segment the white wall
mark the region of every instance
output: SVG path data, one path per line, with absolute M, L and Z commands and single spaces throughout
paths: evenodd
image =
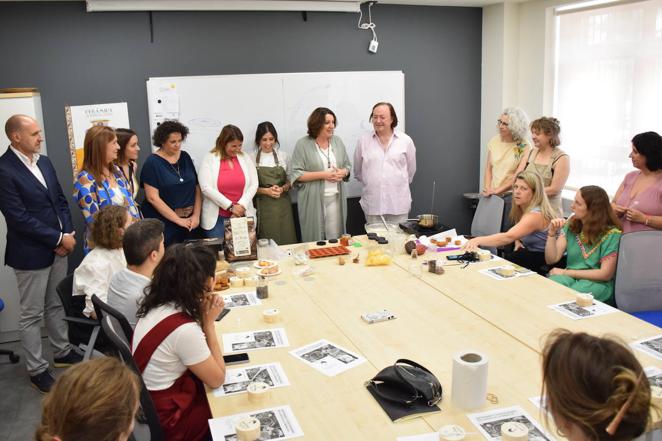
M 519 3 L 500 3 L 483 7 L 482 62 L 481 117 L 481 151 L 480 186 L 481 189 L 486 159 L 486 146 L 488 141 L 496 132 L 496 121 L 504 108 L 512 105 L 517 101 L 518 87 L 519 55 Z
M 480 183 L 482 187 L 487 141 L 496 133 L 495 122 L 504 107 L 517 106 L 525 110 L 531 119 L 551 114 L 552 106 L 551 98 L 553 83 L 551 57 L 545 55 L 553 49 L 552 44 L 553 33 L 551 17 L 553 7 L 577 0 L 537 0 L 521 3 L 501 3 L 483 7 L 483 31 L 481 111 L 481 162 Z

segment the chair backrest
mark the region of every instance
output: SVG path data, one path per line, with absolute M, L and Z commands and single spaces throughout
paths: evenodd
M 494 195 L 487 197 L 481 196 L 472 221 L 471 230 L 471 236 L 481 236 L 494 234 L 500 232 L 503 214 L 504 201 L 501 197 Z
M 77 316 L 75 308 L 73 302 L 73 298 L 72 294 L 73 290 L 73 283 L 74 273 L 68 275 L 58 283 L 56 287 L 56 291 L 60 299 L 66 315 L 72 317 Z M 84 300 L 84 296 L 79 296 L 83 297 Z
M 626 312 L 649 311 L 662 311 L 662 271 L 660 271 L 659 255 L 662 248 L 662 231 L 641 231 L 623 234 L 620 242 L 615 281 L 615 298 L 618 308 Z
M 127 342 L 131 342 L 133 337 L 133 330 L 127 318 L 119 311 L 103 301 L 95 294 L 92 295 L 92 302 L 98 319 L 102 320 L 105 315 L 110 315 L 116 320 L 124 334 Z
M 150 441 L 161 441 L 165 439 L 156 410 L 150 395 L 143 381 L 142 376 L 132 355 L 129 342 L 125 340 L 123 331 L 117 332 L 122 327 L 117 320 L 111 315 L 105 315 L 101 321 L 101 326 L 104 333 L 117 351 L 121 360 L 140 377 L 141 387 L 140 399 L 142 411 L 146 419 L 150 434 Z
M 481 196 L 472 221 L 471 232 L 471 236 L 484 236 L 498 233 L 501 231 L 504 205 L 504 201 L 500 196 L 493 195 L 488 197 Z M 491 252 L 496 253 L 496 249 L 490 249 Z

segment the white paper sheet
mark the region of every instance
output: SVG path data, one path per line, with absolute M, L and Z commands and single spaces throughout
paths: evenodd
M 259 305 L 262 303 L 260 299 L 258 299 L 255 290 L 250 291 L 246 291 L 238 292 L 230 294 L 222 295 L 225 303 L 225 308 L 231 309 Z
M 224 352 L 228 353 L 260 349 L 264 349 L 289 346 L 289 342 L 286 334 L 284 328 L 276 328 L 272 329 L 257 330 L 235 333 L 222 334 Z
M 655 386 L 662 387 L 662 369 L 654 366 L 650 366 L 645 368 L 645 374 L 648 379 L 651 386 Z
M 491 268 L 479 270 L 479 273 L 483 274 L 492 278 L 496 280 L 507 280 L 514 279 L 518 277 L 522 277 L 529 276 L 535 274 L 535 272 L 529 270 L 529 269 L 516 265 L 509 264 L 515 268 L 515 273 L 511 276 L 504 276 L 498 272 L 501 268 L 509 265 L 503 265 Z
M 548 305 L 548 307 L 558 312 L 571 319 L 576 320 L 599 316 L 616 312 L 618 310 L 595 299 L 593 305 L 586 307 L 578 306 L 575 301 L 570 301 L 552 305 Z
M 260 365 L 241 367 L 243 368 L 228 368 L 226 372 L 225 382 L 222 386 L 212 391 L 215 397 L 245 393 L 248 386 L 251 382 L 258 381 L 263 382 L 274 388 L 279 387 L 288 386 L 290 383 L 280 363 L 269 363 Z
M 340 347 L 326 340 L 323 339 L 318 341 L 297 349 L 290 351 L 290 354 L 322 373 L 328 376 L 334 376 L 365 362 L 365 358 Z
M 654 357 L 659 360 L 662 360 L 662 334 L 640 340 L 632 344 L 633 347 Z
M 546 404 L 546 398 L 542 396 L 536 396 L 534 397 L 530 397 L 529 400 L 532 404 L 534 404 L 537 408 L 541 410 L 545 410 L 544 407 Z
M 180 108 L 179 101 L 179 95 L 174 85 L 165 86 L 158 87 L 155 95 L 154 110 L 156 114 L 174 114 L 179 115 Z
M 236 441 L 237 439 L 234 427 L 235 422 L 246 416 L 255 417 L 260 421 L 261 425 L 260 441 L 273 440 L 283 440 L 303 436 L 304 434 L 290 407 L 286 405 L 277 407 L 263 409 L 209 420 L 210 430 L 214 441 Z
M 550 441 L 554 439 L 547 434 L 539 423 L 535 420 L 519 406 L 512 406 L 514 407 L 503 408 L 480 413 L 466 414 L 470 420 L 478 429 L 481 434 L 489 441 L 500 441 L 501 437 L 501 425 L 507 422 L 518 422 L 526 425 L 529 430 L 529 441 Z

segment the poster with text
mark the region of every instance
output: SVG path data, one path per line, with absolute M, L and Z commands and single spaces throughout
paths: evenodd
M 69 147 L 74 180 L 82 167 L 84 155 L 83 150 L 85 137 L 87 130 L 94 126 L 104 125 L 114 128 L 130 128 L 127 102 L 122 103 L 96 104 L 91 105 L 71 106 L 66 106 L 65 110 Z

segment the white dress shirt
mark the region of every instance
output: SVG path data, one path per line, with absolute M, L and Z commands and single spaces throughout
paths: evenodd
M 364 185 L 360 203 L 365 215 L 376 215 L 385 214 L 398 215 L 408 213 L 411 207 L 411 195 L 409 186 L 413 179 L 416 169 L 416 150 L 412 139 L 404 133 L 395 131 L 386 149 L 383 148 L 374 130 L 360 138 L 354 156 L 354 177 Z
M 88 317 L 95 310 L 91 300 L 93 293 L 105 302 L 107 299 L 108 288 L 113 275 L 126 267 L 126 261 L 122 248 L 114 249 L 109 249 L 96 247 L 87 254 L 79 266 L 74 272 L 73 289 L 72 296 L 85 295 L 85 308 L 82 313 Z
M 37 162 L 40 156 L 38 153 L 34 153 L 31 161 L 25 154 L 24 154 L 17 149 L 10 145 L 10 149 L 16 154 L 21 161 L 28 169 L 38 180 L 45 188 L 48 188 L 44 177 L 41 171 L 37 165 Z

